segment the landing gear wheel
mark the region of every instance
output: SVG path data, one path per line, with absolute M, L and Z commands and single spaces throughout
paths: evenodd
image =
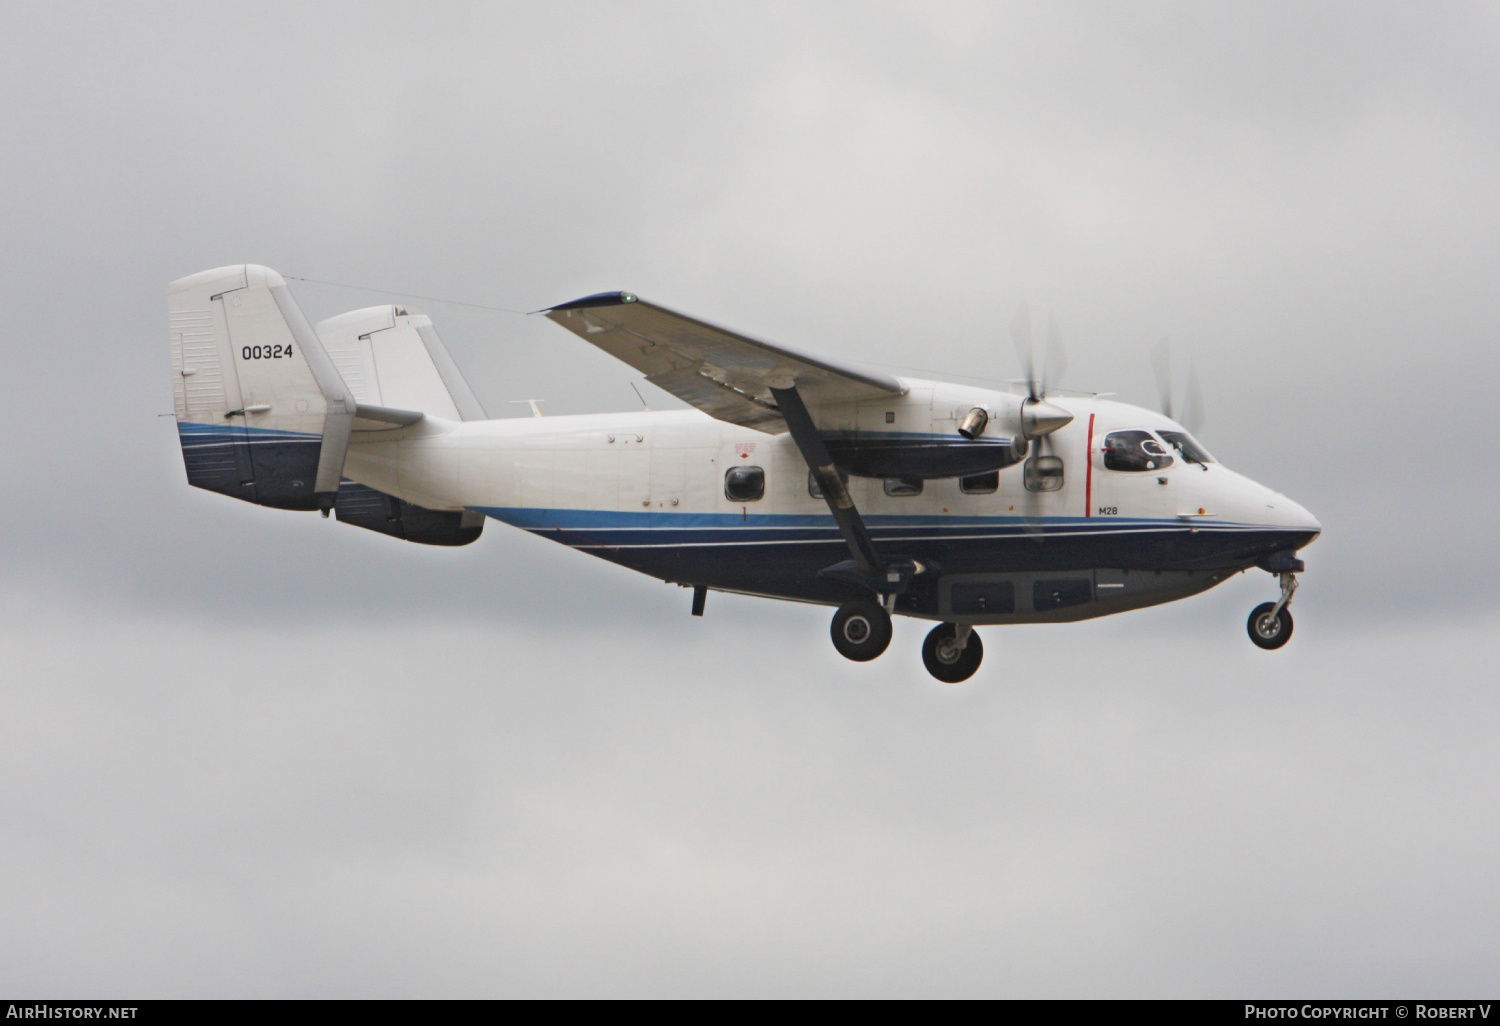
M 1272 616 L 1277 603 L 1267 602 L 1258 606 L 1251 612 L 1247 624 L 1247 629 L 1252 642 L 1262 649 L 1278 649 L 1287 643 L 1293 632 L 1293 619 L 1289 609 L 1284 605 L 1277 616 Z
M 853 661 L 869 661 L 881 655 L 889 645 L 892 635 L 891 620 L 885 610 L 873 602 L 857 601 L 841 606 L 833 618 L 831 629 L 833 644 L 840 654 Z
M 959 683 L 971 677 L 977 670 L 983 658 L 983 647 L 977 634 L 970 629 L 964 648 L 959 649 L 956 643 L 958 630 L 955 624 L 944 623 L 936 627 L 927 635 L 922 648 L 923 661 L 930 674 L 938 680 L 947 683 Z

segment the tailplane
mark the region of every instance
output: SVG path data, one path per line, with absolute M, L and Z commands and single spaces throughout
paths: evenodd
M 177 280 L 168 288 L 175 410 L 188 480 L 194 486 L 264 506 L 286 509 L 334 511 L 341 522 L 422 544 L 465 545 L 481 535 L 483 516 L 464 509 L 431 510 L 342 477 L 353 433 L 369 438 L 424 422 L 485 419 L 483 411 L 427 318 L 393 306 L 375 307 L 332 318 L 314 331 L 275 270 L 249 264 L 218 268 Z

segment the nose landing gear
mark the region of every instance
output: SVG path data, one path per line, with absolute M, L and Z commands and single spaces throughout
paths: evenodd
M 930 674 L 938 680 L 947 683 L 958 683 L 968 679 L 976 672 L 983 658 L 983 645 L 971 625 L 943 623 L 934 628 L 925 639 L 922 650 L 923 661 Z
M 1278 575 L 1282 593 L 1277 601 L 1264 603 L 1253 609 L 1247 623 L 1247 630 L 1253 643 L 1264 650 L 1278 649 L 1287 643 L 1293 632 L 1293 620 L 1289 607 L 1293 595 L 1298 585 L 1295 574 L 1281 571 Z

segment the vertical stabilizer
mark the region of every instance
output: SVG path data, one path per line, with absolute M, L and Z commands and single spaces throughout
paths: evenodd
M 261 505 L 290 509 L 331 508 L 335 501 L 354 418 L 355 400 L 278 273 L 269 268 L 247 264 L 220 268 L 185 277 L 169 285 L 169 315 L 176 415 L 189 484 Z
M 319 323 L 315 331 L 357 401 L 365 404 L 413 410 L 446 420 L 482 420 L 488 417 L 449 354 L 428 317 L 399 306 L 385 305 L 352 311 Z

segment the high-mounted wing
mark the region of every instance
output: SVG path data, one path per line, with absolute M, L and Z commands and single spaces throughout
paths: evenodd
M 797 388 L 809 406 L 902 394 L 902 384 L 890 376 L 850 367 L 751 338 L 639 299 L 631 293 L 615 292 L 590 296 L 543 311 L 550 319 L 647 375 L 645 379 L 718 419 L 772 433 L 788 430 L 771 393 L 772 388 Z

